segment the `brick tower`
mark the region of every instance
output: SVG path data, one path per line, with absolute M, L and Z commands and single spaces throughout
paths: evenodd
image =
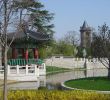
M 81 45 L 80 43 L 81 47 L 85 47 L 86 48 L 91 47 L 91 30 L 92 32 L 91 27 L 90 28 L 85 20 L 83 24 L 80 28 L 80 32 L 81 40 Z

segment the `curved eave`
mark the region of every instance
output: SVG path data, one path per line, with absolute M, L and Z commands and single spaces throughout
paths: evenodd
M 8 40 L 12 40 L 13 37 L 13 35 L 15 40 L 25 40 L 29 38 L 34 39 L 35 41 L 47 41 L 50 40 L 50 38 L 49 35 L 46 34 L 40 33 L 39 32 L 34 32 L 34 31 L 27 30 L 26 33 L 19 32 L 19 33 L 10 33 L 10 34 L 8 34 Z M 14 36 L 15 35 L 15 36 Z
M 37 32 L 34 32 L 29 30 L 27 31 L 29 36 L 30 37 L 37 40 L 37 41 L 41 40 L 42 42 L 42 40 L 47 41 L 45 40 L 50 40 L 50 39 L 49 35 Z
M 32 36 L 28 36 L 31 38 L 37 41 L 46 41 L 51 39 L 47 38 L 44 39 Z

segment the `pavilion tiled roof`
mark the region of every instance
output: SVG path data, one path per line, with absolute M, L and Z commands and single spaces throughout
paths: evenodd
M 37 41 L 46 41 L 50 39 L 50 36 L 47 34 L 42 33 L 29 30 L 26 30 L 26 32 L 16 32 L 10 33 L 8 34 L 8 38 L 9 40 L 12 39 L 13 35 L 15 40 L 17 39 L 30 38 L 31 38 Z

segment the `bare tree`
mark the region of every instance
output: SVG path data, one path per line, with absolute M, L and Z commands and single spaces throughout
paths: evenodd
M 108 70 L 108 78 L 110 78 L 110 28 L 105 24 L 101 26 L 100 25 L 98 29 L 98 33 L 94 33 L 93 36 L 92 49 L 93 55 L 94 57 L 98 57 L 100 61 Z
M 15 35 L 16 35 L 17 31 L 16 31 L 20 20 L 19 19 L 20 15 L 19 17 L 20 12 L 19 14 L 19 8 L 17 8 L 16 3 L 17 0 L 0 0 L 0 25 L 1 23 L 0 30 L 0 42 L 1 48 L 2 48 L 4 52 L 3 53 L 4 69 L 4 90 L 3 94 L 4 100 L 7 100 L 7 54 L 9 49 L 11 45 L 14 40 Z M 8 40 L 8 36 L 10 32 L 14 32 L 15 34 L 13 34 L 13 36 L 9 42 Z
M 1 31 L 0 36 L 0 44 L 4 51 L 3 53 L 4 63 L 4 90 L 3 94 L 4 100 L 7 100 L 7 53 L 10 46 L 14 39 L 14 34 L 11 41 L 10 42 L 9 44 L 8 42 L 8 34 L 9 30 L 12 30 L 10 29 L 12 24 L 16 24 L 17 23 L 13 23 L 14 19 L 18 17 L 13 14 L 16 13 L 15 10 L 14 6 L 13 8 L 14 4 L 14 0 L 1 0 L 0 3 L 0 18 L 1 26 L 0 33 Z M 15 30 L 15 27 L 12 28 Z
M 45 6 L 43 5 L 37 0 L 0 0 L 0 45 L 1 45 L 3 50 L 4 50 L 3 54 L 4 62 L 4 100 L 7 100 L 7 53 L 11 45 L 14 40 L 14 38 L 16 34 L 13 34 L 13 36 L 9 42 L 8 39 L 8 35 L 9 35 L 8 33 L 12 32 L 17 33 L 19 31 L 23 31 L 23 27 L 22 27 L 25 21 L 26 22 L 30 21 L 29 19 L 30 17 L 31 19 L 33 14 L 37 16 L 33 16 L 35 17 L 36 20 L 36 18 L 40 20 L 40 22 L 36 25 L 35 25 L 36 27 L 40 26 L 39 30 L 44 30 L 42 29 L 47 30 L 45 31 L 46 33 L 48 29 L 49 31 L 53 31 L 51 29 L 52 25 L 48 25 L 48 24 L 53 17 L 49 13 L 47 10 L 43 10 L 41 9 Z M 31 20 L 32 22 L 30 23 L 35 24 L 35 23 L 39 22 L 37 21 L 34 23 L 33 22 L 33 20 Z M 29 24 L 28 22 L 27 24 Z
M 79 35 L 78 37 L 79 34 L 75 31 L 71 31 L 67 32 L 64 36 L 63 39 L 66 43 L 74 45 L 78 45 L 79 39 Z

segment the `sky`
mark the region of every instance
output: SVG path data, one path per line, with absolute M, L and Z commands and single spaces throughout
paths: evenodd
M 110 0 L 40 0 L 45 6 L 46 9 L 55 14 L 54 16 L 54 20 L 51 22 L 55 25 L 54 29 L 55 33 L 55 38 L 57 39 L 63 37 L 64 35 L 65 34 L 70 31 L 74 31 L 73 30 L 79 33 L 80 27 L 83 24 L 84 20 L 88 23 L 88 25 L 96 29 L 97 30 L 99 25 L 100 26 L 103 25 L 105 23 L 110 26 Z

